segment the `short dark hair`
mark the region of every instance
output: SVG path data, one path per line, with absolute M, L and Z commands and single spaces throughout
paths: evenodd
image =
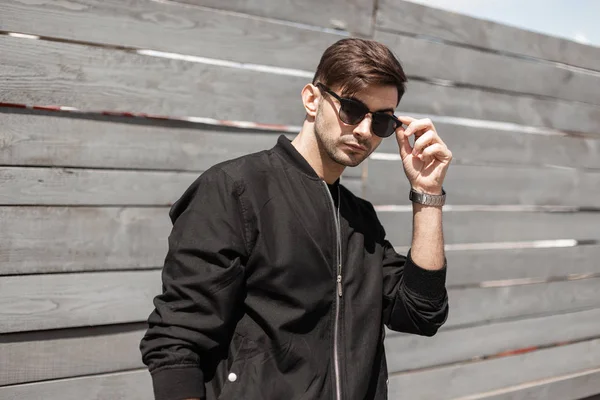
M 392 85 L 397 87 L 398 93 L 398 104 L 405 93 L 407 78 L 399 61 L 387 46 L 376 41 L 356 38 L 346 38 L 338 41 L 326 49 L 322 56 L 313 79 L 313 84 L 320 83 L 330 87 L 340 88 L 343 96 L 351 96 L 359 92 L 369 85 Z

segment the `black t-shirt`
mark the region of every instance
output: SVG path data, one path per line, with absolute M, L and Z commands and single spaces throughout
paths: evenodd
M 338 192 L 339 180 L 338 180 L 332 184 L 327 184 L 335 205 L 337 208 L 338 200 Z

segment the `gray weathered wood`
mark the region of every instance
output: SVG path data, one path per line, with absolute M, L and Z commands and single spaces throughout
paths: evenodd
M 192 125 L 171 127 L 161 123 L 141 124 L 126 120 L 92 120 L 52 115 L 28 115 L 23 113 L 7 114 L 0 114 L 2 121 L 0 128 L 0 164 L 7 165 L 142 169 L 159 170 L 202 171 L 217 163 L 253 152 L 271 148 L 275 145 L 279 132 L 268 133 L 239 130 L 227 131 L 213 127 L 202 125 L 196 127 Z M 292 139 L 292 134 L 285 134 Z
M 512 204 L 533 205 L 563 205 L 587 207 L 598 207 L 600 203 L 600 173 L 560 168 L 536 168 L 517 166 L 496 167 L 492 166 L 466 166 L 458 164 L 450 166 L 444 182 L 445 188 L 448 194 L 447 203 L 454 205 L 508 205 Z M 409 204 L 408 195 L 410 188 L 400 161 L 383 161 L 370 159 L 368 163 L 368 176 L 365 186 L 365 197 L 376 205 L 400 204 Z
M 15 207 L 0 207 L 0 274 L 39 273 L 160 267 L 166 252 L 166 240 L 171 228 L 168 216 L 169 207 Z M 27 170 L 38 175 L 45 172 L 47 177 L 54 178 L 53 184 L 45 187 L 53 188 L 54 192 L 47 190 L 43 197 L 36 197 L 30 186 L 24 185 L 22 174 L 18 183 L 30 192 L 27 198 L 23 193 L 14 194 L 7 183 L 3 184 L 0 196 L 4 202 L 10 195 L 13 205 L 32 201 L 38 204 L 67 203 L 74 204 L 84 199 L 95 204 L 138 201 L 147 204 L 151 203 L 146 196 L 162 197 L 167 204 L 181 197 L 187 183 L 183 182 L 177 190 L 165 191 L 166 187 L 172 186 L 166 179 L 180 174 L 127 171 L 96 171 L 74 170 L 72 174 L 61 173 L 61 170 L 31 169 L 18 168 L 22 171 Z M 342 184 L 358 195 L 362 195 L 362 183 L 360 179 L 344 176 Z M 131 188 L 140 188 L 140 181 L 150 174 L 161 179 L 145 180 L 146 189 L 143 194 Z M 35 185 L 43 185 L 30 176 L 28 181 Z M 47 197 L 52 193 L 57 194 L 52 201 Z M 104 201 L 100 201 L 101 190 L 104 190 Z M 0 174 L 7 170 L 0 167 Z M 99 182 L 103 184 L 103 188 L 98 187 Z M 88 192 L 81 192 L 87 186 Z M 70 181 L 72 186 L 64 185 Z
M 167 251 L 167 237 L 171 229 L 171 223 L 168 216 L 169 208 L 121 208 L 101 207 L 97 208 L 77 207 L 0 207 L 0 275 L 60 272 L 87 271 L 117 269 L 154 268 L 161 267 Z
M 150 271 L 84 273 L 14 276 L 0 276 L 0 333 L 18 332 L 95 325 L 145 321 L 153 308 L 152 300 L 161 290 L 160 269 Z
M 242 69 L 140 55 L 118 50 L 44 41 L 28 40 L 2 36 L 0 40 L 0 73 L 3 77 L 3 86 L 0 92 L 0 102 L 29 104 L 70 106 L 87 111 L 122 111 L 182 117 L 190 116 L 234 120 L 254 121 L 267 123 L 299 125 L 304 117 L 300 94 L 302 88 L 309 79 L 301 77 L 278 75 Z
M 154 271 L 14 276 L 0 277 L 0 329 L 1 333 L 115 323 L 144 321 L 152 308 L 152 298 L 160 291 L 160 271 Z M 450 327 L 467 324 L 480 324 L 485 322 L 509 318 L 520 318 L 576 310 L 588 307 L 600 307 L 600 277 L 580 280 L 555 282 L 540 284 L 485 288 L 449 289 L 449 296 L 453 312 L 445 326 Z
M 537 212 L 468 211 L 462 212 L 451 212 L 444 212 L 443 220 L 444 238 L 446 244 L 463 243 L 508 242 L 515 241 L 570 239 L 600 239 L 600 213 L 572 212 L 557 212 L 553 213 Z M 396 246 L 409 246 L 412 240 L 412 211 L 408 212 L 378 212 L 379 218 L 385 229 L 390 242 Z
M 154 170 L 203 171 L 218 163 L 275 146 L 281 132 L 264 132 L 202 125 L 153 122 L 149 124 L 142 124 L 120 118 L 91 120 L 52 115 L 29 115 L 25 113 L 0 114 L 4 124 L 0 127 L 0 164 L 24 166 L 28 165 L 39 166 L 143 169 Z M 362 165 L 344 170 L 344 177 L 361 177 Z M 297 134 L 284 133 L 290 140 Z
M 524 285 L 478 288 L 464 288 L 450 289 L 448 293 L 451 311 L 448 320 L 444 326 L 446 328 L 455 327 L 467 324 L 482 324 L 504 319 L 523 319 L 540 315 L 548 315 L 587 308 L 595 308 L 600 307 L 600 278 L 589 278 L 586 279 Z
M 89 42 L 115 46 L 124 46 L 248 63 L 261 64 L 307 70 L 316 68 L 321 54 L 327 46 L 346 36 L 342 33 L 319 31 L 295 25 L 277 23 L 263 19 L 171 2 L 162 2 L 135 0 L 125 2 L 116 0 L 74 0 L 67 5 L 57 0 L 47 1 L 42 4 L 19 0 L 0 3 L 0 27 L 4 30 L 39 35 L 48 37 Z M 330 5 L 315 0 L 311 2 L 297 2 L 315 14 L 315 6 L 322 9 L 331 9 Z M 349 7 L 343 8 L 347 17 L 363 9 L 358 3 L 354 10 Z M 370 21 L 370 14 L 354 16 L 365 21 Z M 273 9 L 285 12 L 280 2 Z M 342 1 L 338 1 L 335 9 L 342 9 Z M 363 1 L 365 9 L 373 0 Z M 95 28 L 89 29 L 92 24 Z
M 114 326 L 55 331 L 12 334 L 4 334 L 0 340 L 0 386 L 54 379 L 88 375 L 140 368 L 144 367 L 141 361 L 139 343 L 145 331 L 145 324 L 124 327 Z
M 597 336 L 600 331 L 600 309 L 583 311 L 508 322 L 504 322 L 453 330 L 442 329 L 433 337 L 427 337 L 389 332 L 385 341 L 387 363 L 390 372 L 399 372 L 473 360 L 496 355 L 500 353 L 556 344 L 571 341 L 576 341 Z
M 152 385 L 150 374 L 144 369 L 78 378 L 56 380 L 12 386 L 0 387 L 0 397 L 4 400 L 83 400 L 149 400 L 153 398 Z
M 497 23 L 400 0 L 381 0 L 378 4 L 376 27 L 381 29 L 410 34 L 424 35 L 467 45 L 491 50 L 516 54 L 587 68 L 600 72 L 600 48 L 582 44 L 556 37 L 533 32 Z
M 2 274 L 36 273 L 86 271 L 97 269 L 123 269 L 161 267 L 166 251 L 166 239 L 171 227 L 168 217 L 168 208 L 153 208 L 19 207 L 0 207 L 1 230 L 0 235 L 0 254 L 2 258 Z M 448 284 L 467 284 L 490 280 L 534 278 L 593 272 L 597 271 L 596 259 L 600 256 L 598 246 L 584 246 L 575 248 L 471 251 L 447 251 L 448 263 L 453 266 L 448 275 Z M 445 220 L 454 216 L 453 212 L 446 212 Z M 466 217 L 467 213 L 456 213 L 457 218 Z M 573 228 L 572 224 L 565 223 L 565 228 Z
M 144 171 L 97 170 L 58 168 L 0 167 L 0 205 L 18 205 L 22 204 L 45 205 L 146 205 L 153 206 L 170 205 L 177 200 L 190 184 L 198 177 L 199 173 Z
M 3 188 L 0 192 L 0 205 L 105 205 L 168 206 L 175 202 L 194 180 L 198 177 L 199 173 L 175 172 L 135 171 L 107 170 L 93 170 L 58 168 L 0 167 L 0 184 Z
M 389 380 L 390 398 L 407 399 L 431 399 L 442 400 L 457 399 L 462 396 L 466 396 L 541 379 L 549 378 L 597 367 L 600 362 L 600 338 L 575 344 L 537 351 L 521 355 L 463 364 L 459 364 L 422 371 L 396 374 L 391 376 Z
M 600 273 L 600 265 L 597 261 L 600 257 L 600 246 L 593 245 L 562 248 L 519 249 L 501 250 L 447 251 L 446 255 L 449 267 L 447 278 L 447 285 L 472 285 L 487 281 L 526 279 L 541 279 L 555 277 L 562 277 L 572 274 L 581 274 Z
M 126 3 L 114 1 L 77 0 L 78 7 L 64 7 L 59 1 L 33 5 L 22 1 L 14 1 L 0 5 L 0 25 L 3 29 L 71 40 L 81 40 L 117 46 L 127 46 L 221 59 L 302 69 L 311 71 L 315 68 L 324 49 L 344 35 L 293 26 L 235 14 L 228 14 L 205 8 L 179 4 L 136 1 Z M 599 96 L 593 89 L 597 84 L 598 78 L 588 74 L 557 68 L 553 66 L 450 46 L 378 31 L 374 38 L 391 46 L 401 58 L 408 73 L 412 76 L 447 79 L 459 82 L 527 93 L 547 95 L 559 98 L 592 102 L 596 104 Z M 302 2 L 294 5 L 294 15 L 298 15 L 298 6 L 306 7 L 314 18 L 315 5 Z M 283 12 L 285 5 L 279 4 L 266 11 L 263 3 L 261 11 L 268 14 L 272 11 Z M 420 57 L 449 60 L 454 63 L 426 63 Z M 225 7 L 253 8 L 247 3 L 234 5 L 229 3 Z M 92 30 L 87 27 L 92 23 L 99 28 Z M 198 46 L 197 38 L 202 38 L 202 46 Z M 221 2 L 210 6 L 224 7 Z M 343 10 L 350 11 L 347 2 Z
M 311 78 L 290 76 L 131 54 L 117 50 L 94 48 L 78 45 L 0 37 L 0 74 L 9 78 L 0 95 L 0 102 L 70 106 L 89 111 L 124 111 L 177 116 L 195 116 L 221 119 L 254 121 L 263 123 L 300 125 L 304 115 L 300 99 L 301 89 Z M 400 105 L 402 112 L 422 113 L 504 121 L 585 132 L 596 132 L 600 119 L 600 108 L 593 105 L 488 92 L 474 89 L 441 86 L 412 80 L 408 86 L 408 92 Z
M 414 80 L 408 82 L 406 93 L 399 105 L 400 114 L 419 113 L 423 114 L 440 115 L 486 120 L 509 122 L 530 126 L 548 127 L 561 130 L 597 133 L 600 122 L 600 107 L 584 103 L 578 103 L 561 100 L 542 99 L 530 96 L 517 96 L 509 94 L 486 91 L 474 88 L 456 87 L 441 85 L 434 85 L 424 82 Z
M 372 18 L 375 4 L 375 0 L 332 0 L 325 2 L 317 0 L 283 0 L 275 2 L 268 0 L 230 0 L 226 2 L 218 0 L 176 0 L 182 3 L 187 3 L 246 13 L 264 17 L 276 18 L 286 21 L 297 22 L 329 28 L 342 29 L 365 35 L 370 35 L 374 24 Z
M 472 396 L 465 398 L 461 400 L 531 400 L 535 399 L 554 400 L 598 400 L 598 396 L 582 398 L 584 396 L 588 396 L 600 393 L 600 368 L 595 368 L 541 380 L 534 381 Z
M 407 74 L 411 76 L 448 80 L 458 84 L 478 86 L 500 90 L 596 104 L 600 104 L 600 76 L 579 71 L 560 68 L 555 65 L 496 54 L 417 38 L 380 31 L 375 33 L 375 39 L 389 46 L 400 59 Z
M 548 165 L 578 168 L 587 168 L 600 169 L 600 130 L 597 136 L 585 137 L 534 134 L 521 131 L 510 131 L 491 128 L 484 128 L 441 122 L 431 117 L 438 133 L 444 142 L 453 153 L 453 163 L 473 164 L 496 164 L 529 165 L 539 166 Z M 391 137 L 382 141 L 376 152 L 398 155 L 398 146 L 395 138 Z

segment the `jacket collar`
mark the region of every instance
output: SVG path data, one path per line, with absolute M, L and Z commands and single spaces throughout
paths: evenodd
M 312 167 L 308 162 L 297 150 L 292 144 L 290 139 L 289 139 L 284 135 L 280 135 L 274 148 L 274 151 L 278 154 L 287 162 L 304 173 L 310 176 L 311 178 L 320 179 L 318 175 Z
M 280 135 L 273 150 L 287 162 L 311 178 L 321 180 L 321 179 L 309 163 L 298 151 L 292 144 L 290 139 L 289 139 L 284 135 Z M 333 185 L 339 184 L 340 180 L 339 178 Z

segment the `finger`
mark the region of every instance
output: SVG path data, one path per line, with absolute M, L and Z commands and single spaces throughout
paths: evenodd
M 417 138 L 423 133 L 429 130 L 435 131 L 435 127 L 430 119 L 423 119 L 419 120 L 416 120 L 410 123 L 405 130 L 405 134 L 407 137 L 414 134 Z
M 397 117 L 403 124 L 408 125 L 413 122 L 417 120 L 418 119 L 408 116 L 397 116 Z
M 404 134 L 404 128 L 400 127 L 395 131 L 397 141 L 400 151 L 400 155 L 402 159 L 406 158 L 407 155 L 412 153 L 412 148 L 408 139 Z
M 437 143 L 437 133 L 431 130 L 428 130 L 419 137 L 415 141 L 413 148 L 413 155 L 417 155 L 423 152 L 426 147 L 433 144 L 433 143 Z
M 436 158 L 441 161 L 448 161 L 452 159 L 452 154 L 446 146 L 441 143 L 435 143 L 423 149 L 422 155 L 422 159 Z

